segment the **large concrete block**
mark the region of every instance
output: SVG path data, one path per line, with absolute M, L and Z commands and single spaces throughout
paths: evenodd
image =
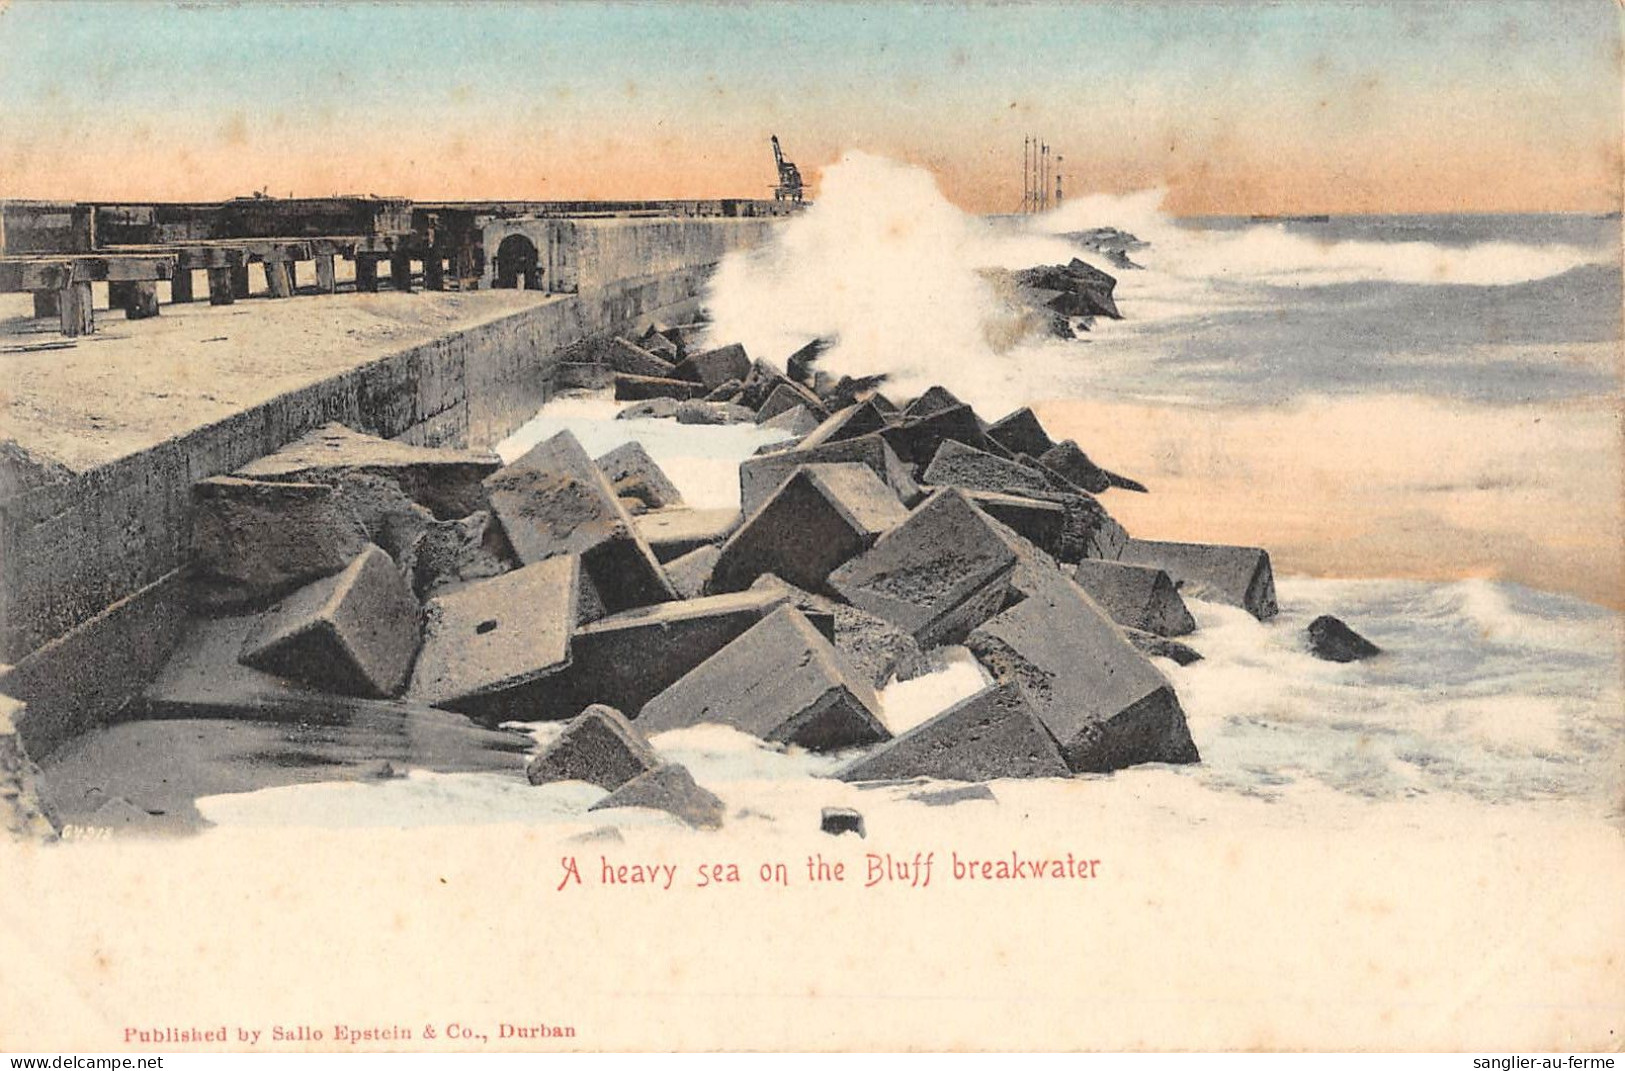
M 1032 543 L 1050 554 L 1060 554 L 1064 546 L 1068 522 L 1068 509 L 1061 503 L 1023 496 L 983 491 L 967 491 L 967 497 L 985 513 L 1011 528 Z
M 625 401 L 638 401 L 660 399 L 684 400 L 702 398 L 709 390 L 701 383 L 681 379 L 643 376 L 616 373 L 614 380 L 614 399 Z
M 828 584 L 847 601 L 908 631 L 924 648 L 955 642 L 1001 609 L 1018 555 L 962 492 L 951 488 L 937 491 L 902 523 L 881 537 L 871 549 L 831 573 Z
M 452 585 L 501 575 L 518 567 L 519 563 L 501 527 L 487 511 L 482 510 L 463 518 L 430 521 L 399 561 L 402 571 L 410 577 L 414 592 L 422 599 Z
M 679 403 L 675 416 L 678 424 L 718 426 L 736 424 L 749 424 L 755 422 L 755 413 L 750 409 L 730 402 L 706 400 L 684 400 Z
M 648 735 L 708 723 L 728 726 L 772 742 L 819 750 L 836 750 L 885 740 L 890 736 L 878 717 L 878 700 L 870 684 L 857 675 L 822 634 L 794 607 L 784 605 L 645 704 L 637 717 L 637 725 Z
M 592 462 L 573 435 L 566 431 L 538 444 L 517 461 L 487 478 L 486 487 L 492 505 L 519 560 L 528 564 L 563 555 L 581 555 L 583 567 L 606 606 L 612 612 L 676 598 L 647 543 L 643 540 L 602 470 Z
M 672 561 L 703 546 L 721 544 L 740 527 L 741 519 L 739 512 L 731 509 L 695 509 L 677 508 L 643 514 L 635 519 L 635 525 L 657 559 L 663 563 Z
M 474 582 L 433 599 L 425 607 L 423 644 L 407 695 L 410 699 L 450 709 L 483 711 L 482 701 L 542 677 L 556 673 L 570 663 L 571 639 L 577 616 L 580 561 L 574 556 L 559 556 L 489 580 Z
M 1127 564 L 1121 562 L 1086 559 L 1075 566 L 1072 579 L 1118 624 L 1166 637 L 1185 635 L 1195 631 L 1196 625 L 1173 582 L 1166 572 L 1156 567 Z
M 968 406 L 958 405 L 920 416 L 906 416 L 903 423 L 892 425 L 880 432 L 902 461 L 910 465 L 923 466 L 933 457 L 944 440 L 954 440 L 986 451 L 990 442 L 983 432 L 976 414 Z
M 678 764 L 665 764 L 630 781 L 590 807 L 592 811 L 619 808 L 638 807 L 659 810 L 673 815 L 693 828 L 714 829 L 722 827 L 725 807 L 720 799 L 696 783 L 686 768 Z
M 633 376 L 672 379 L 681 378 L 674 374 L 674 363 L 624 338 L 617 337 L 609 341 L 600 351 L 602 359 L 617 373 Z
M 1269 554 L 1262 548 L 1144 540 L 1129 538 L 1123 545 L 1118 559 L 1126 563 L 1150 566 L 1164 570 L 1173 580 L 1183 595 L 1242 607 L 1263 621 L 1279 612 Z
M 628 721 L 622 713 L 610 707 L 595 705 L 589 707 L 569 723 L 559 737 L 537 755 L 527 767 L 527 779 L 534 785 L 570 780 L 587 782 L 612 791 L 660 765 L 658 757 L 641 732 Z
M 715 545 L 704 545 L 663 564 L 669 580 L 681 599 L 694 599 L 702 596 L 708 588 L 714 566 L 720 554 L 720 547 Z
M 936 486 L 955 486 L 968 489 L 1022 495 L 1046 495 L 1054 493 L 1052 482 L 1044 474 L 1018 462 L 1007 460 L 954 439 L 947 439 L 940 443 L 922 475 L 922 482 Z
M 1039 460 L 1047 467 L 1062 476 L 1078 488 L 1096 494 L 1103 492 L 1112 485 L 1104 470 L 1097 465 L 1071 440 L 1065 440 L 1039 456 Z
M 796 448 L 750 458 L 740 464 L 741 501 L 744 514 L 748 516 L 761 507 L 771 495 L 796 468 L 806 464 L 852 462 L 868 465 L 906 506 L 920 500 L 920 490 L 909 470 L 877 433 L 839 441 L 805 449 Z
M 249 666 L 341 694 L 380 698 L 398 695 L 404 686 L 419 644 L 419 603 L 391 556 L 376 546 L 369 546 L 345 570 L 299 589 L 266 612 L 245 643 L 240 660 Z
M 811 391 L 788 380 L 782 379 L 776 382 L 771 392 L 757 408 L 757 420 L 764 423 L 781 413 L 799 406 L 807 409 L 816 419 L 815 424 L 829 416 L 821 401 Z M 749 404 L 742 399 L 742 404 Z M 750 397 L 747 390 L 746 398 Z
M 941 385 L 934 385 L 903 408 L 903 415 L 907 418 L 920 418 L 932 415 L 965 404 Z
M 665 360 L 674 364 L 680 361 L 682 357 L 679 346 L 672 338 L 662 333 L 652 326 L 638 339 L 638 344 L 647 351 L 655 354 Z
M 235 476 L 282 482 L 342 483 L 357 473 L 386 478 L 398 486 L 409 499 L 431 510 L 437 518 L 458 518 L 486 507 L 482 481 L 501 466 L 500 458 L 491 453 L 414 446 L 361 433 L 337 422 L 325 425 L 271 454 L 238 469 Z
M 681 493 L 639 441 L 629 441 L 595 459 L 595 463 L 605 473 L 618 497 L 629 496 L 637 499 L 651 510 L 684 505 Z
M 988 436 L 1016 455 L 1028 455 L 1038 458 L 1055 446 L 1039 420 L 1030 408 L 1023 407 L 1013 412 L 988 427 Z
M 752 371 L 752 364 L 743 346 L 737 343 L 689 356 L 676 366 L 674 377 L 696 380 L 710 390 L 730 380 L 744 380 Z
M 801 446 L 807 448 L 877 432 L 888 426 L 883 414 L 872 403 L 864 402 L 850 405 L 832 414 L 803 439 Z
M 786 432 L 800 439 L 804 437 L 818 426 L 819 421 L 805 405 L 798 405 L 783 411 L 760 423 L 762 427 Z
M 372 541 L 359 519 L 345 506 L 334 487 L 317 483 L 274 483 L 231 477 L 215 477 L 193 484 L 193 556 L 195 575 L 216 605 L 245 604 L 271 599 L 303 584 L 341 571 Z
M 1107 615 L 1066 577 L 1037 570 L 1033 575 L 1038 581 L 1024 599 L 976 628 L 964 642 L 1001 683 L 1017 683 L 1038 718 L 1059 744 L 1069 767 L 1076 772 L 1103 772 L 1143 762 L 1186 763 L 1200 761 L 1181 707 L 1168 680 L 1140 654 Z
M 764 573 L 772 573 L 801 588 L 828 593 L 827 578 L 833 569 L 870 547 L 882 534 L 908 519 L 908 512 L 894 493 L 868 466 L 852 463 L 806 465 L 794 471 L 760 508 L 751 514 L 723 546 L 712 575 L 712 591 L 744 590 Z
M 844 602 L 818 595 L 790 585 L 775 575 L 767 574 L 757 579 L 751 589 L 784 594 L 804 615 L 827 614 L 833 623 L 833 644 L 853 670 L 878 689 L 892 679 L 911 680 L 932 670 L 930 659 L 911 635 L 890 622 Z
M 960 702 L 842 768 L 835 776 L 844 781 L 903 780 L 922 777 L 944 780 L 976 782 L 1005 778 L 1067 777 L 1071 773 L 1053 737 L 1034 714 L 1019 686 L 1008 683 L 991 687 Z
M 527 711 L 530 718 L 558 719 L 572 717 L 592 703 L 602 703 L 623 711 L 635 711 L 780 606 L 789 603 L 783 595 L 769 592 L 745 592 L 680 601 L 615 614 L 578 628 L 571 640 L 571 664 L 567 669 L 519 695 L 512 709 Z

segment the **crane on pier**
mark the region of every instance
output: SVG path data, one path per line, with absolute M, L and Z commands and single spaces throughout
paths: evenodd
M 800 171 L 796 164 L 785 159 L 777 135 L 771 135 L 771 141 L 777 168 L 778 184 L 774 189 L 775 200 L 788 200 L 799 203 L 803 200 L 803 183 Z

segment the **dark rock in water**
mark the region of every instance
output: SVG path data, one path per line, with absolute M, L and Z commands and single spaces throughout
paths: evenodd
M 573 435 L 566 430 L 535 446 L 517 461 L 486 479 L 486 488 L 493 508 L 518 558 L 528 564 L 567 554 L 580 554 L 583 567 L 606 606 L 612 612 L 676 598 L 653 555 L 601 469 L 592 462 Z
M 618 497 L 630 496 L 639 500 L 648 509 L 653 510 L 684 505 L 681 493 L 639 442 L 629 441 L 595 459 L 595 463 L 605 474 Z
M 698 509 L 676 508 L 643 514 L 636 519 L 635 524 L 640 535 L 649 545 L 657 560 L 663 563 L 672 561 L 703 546 L 722 543 L 739 527 L 741 519 L 739 512 L 729 509 Z
M 840 807 L 824 807 L 821 812 L 820 827 L 822 832 L 836 836 L 846 833 L 855 833 L 861 838 L 866 837 L 865 821 L 861 813 L 852 808 Z
M 1124 627 L 1123 631 L 1131 643 L 1143 654 L 1168 658 L 1182 667 L 1203 660 L 1203 656 L 1193 648 L 1183 643 L 1131 627 Z
M 820 422 L 806 405 L 797 405 L 791 408 L 780 412 L 768 419 L 760 422 L 761 427 L 787 432 L 797 437 L 797 443 L 791 445 L 799 445 L 799 441 L 816 428 Z
M 752 363 L 742 345 L 736 343 L 689 356 L 676 366 L 673 374 L 677 378 L 698 380 L 709 391 L 731 380 L 744 380 L 752 372 Z
M 839 567 L 829 578 L 830 586 L 850 603 L 887 620 L 912 634 L 923 648 L 958 642 L 967 632 L 1001 609 L 1016 556 L 979 510 L 957 489 L 948 488 L 935 493 L 902 523 L 881 537 L 870 550 Z
M 1112 486 L 1110 479 L 1104 470 L 1090 460 L 1086 454 L 1071 440 L 1066 440 L 1040 456 L 1039 461 L 1049 469 L 1059 474 L 1080 489 L 1097 495 Z
M 932 668 L 928 657 L 911 635 L 886 620 L 843 602 L 817 595 L 792 586 L 775 575 L 768 574 L 758 578 L 751 589 L 782 594 L 805 613 L 819 613 L 831 615 L 834 625 L 834 644 L 853 670 L 877 688 L 882 687 L 894 676 L 899 680 L 910 680 L 929 672 Z
M 851 404 L 834 412 L 805 437 L 801 444 L 803 448 L 854 438 L 879 431 L 887 426 L 886 418 L 873 404 L 865 402 Z
M 370 545 L 344 571 L 295 591 L 265 613 L 245 643 L 240 659 L 246 665 L 342 694 L 384 698 L 401 693 L 419 645 L 419 607 L 415 596 L 388 553 Z
M 1017 455 L 1025 454 L 1040 457 L 1055 445 L 1031 409 L 1024 407 L 1009 414 L 989 427 L 987 435 Z
M 562 556 L 527 566 L 497 578 L 474 582 L 433 599 L 425 606 L 425 640 L 414 670 L 408 696 L 414 700 L 451 709 L 471 710 L 481 701 L 561 669 L 570 662 L 570 640 L 577 620 L 579 558 Z
M 1118 559 L 1126 563 L 1151 566 L 1165 570 L 1186 597 L 1193 597 L 1243 607 L 1260 620 L 1267 620 L 1278 612 L 1272 569 L 1268 553 L 1262 548 L 1128 539 Z
M 629 807 L 642 807 L 668 812 L 694 828 L 716 829 L 722 826 L 725 807 L 719 798 L 696 783 L 687 769 L 679 764 L 664 764 L 629 781 L 589 808 L 593 811 Z
M 1331 615 L 1322 615 L 1311 622 L 1307 629 L 1311 647 L 1311 653 L 1324 660 L 1345 663 L 1369 658 L 1381 653 L 1382 649 L 1356 632 L 1340 619 Z
M 1165 637 L 1181 636 L 1195 631 L 1196 625 L 1170 577 L 1160 568 L 1109 561 L 1087 559 L 1078 563 L 1073 572 L 1073 579 L 1120 625 L 1141 630 Z
M 560 737 L 537 755 L 527 767 L 527 778 L 532 786 L 568 780 L 584 781 L 612 791 L 661 764 L 658 757 L 640 731 L 618 711 L 608 706 L 592 705 L 568 723 Z
M 717 559 L 720 554 L 720 547 L 713 545 L 704 545 L 663 564 L 671 584 L 683 600 L 701 597 L 707 588 Z
M 1052 298 L 1044 303 L 1070 316 L 1104 316 L 1114 319 L 1122 318 L 1113 298 L 1116 278 L 1075 257 L 1068 265 L 1041 266 L 1014 272 L 1018 285 L 1040 290 L 1059 291 L 1065 299 Z
M 598 356 L 617 373 L 630 376 L 669 379 L 680 378 L 674 375 L 674 363 L 626 339 L 617 337 L 598 350 Z
M 931 807 L 950 806 L 966 802 L 984 801 L 997 802 L 995 795 L 987 785 L 980 783 L 972 783 L 944 789 L 928 790 L 911 793 L 905 798 L 911 801 L 919 802 Z
M 748 408 L 728 402 L 686 400 L 679 403 L 676 413 L 677 423 L 689 425 L 713 425 L 750 424 L 755 422 L 755 413 Z
M 796 468 L 806 464 L 852 462 L 868 465 L 906 506 L 919 501 L 921 494 L 912 474 L 878 433 L 805 448 L 798 447 L 757 456 L 742 462 L 739 468 L 743 512 L 748 516 L 758 510 Z
M 496 454 L 451 449 L 418 447 L 361 433 L 337 422 L 328 424 L 241 468 L 233 475 L 266 481 L 324 483 L 339 486 L 361 475 L 389 481 L 402 492 L 407 499 L 430 510 L 438 519 L 459 518 L 487 507 L 482 480 L 502 465 Z
M 26 718 L 26 704 L 7 696 L 0 695 L 0 834 L 23 840 L 47 841 L 56 840 L 59 826 L 52 811 L 39 792 L 40 771 L 26 752 L 17 723 Z
M 402 556 L 399 563 L 403 571 L 410 575 L 413 589 L 419 598 L 425 598 L 452 584 L 497 576 L 516 569 L 519 564 L 501 528 L 488 511 L 483 510 L 455 520 L 430 521 L 417 539 Z
M 193 548 L 195 577 L 216 606 L 242 605 L 268 600 L 309 582 L 341 571 L 372 542 L 368 532 L 331 485 L 319 483 L 273 483 L 234 477 L 215 477 L 193 484 Z
M 985 451 L 990 444 L 975 413 L 968 406 L 958 405 L 918 417 L 905 417 L 902 423 L 892 425 L 880 432 L 902 461 L 911 465 L 923 465 L 929 462 L 944 440 L 954 440 Z
M 820 338 L 813 340 L 790 355 L 786 362 L 786 371 L 789 378 L 808 386 L 812 384 L 814 376 L 813 366 L 824 351 L 833 344 L 833 340 Z
M 830 643 L 794 606 L 785 606 L 773 612 L 644 705 L 637 715 L 637 726 L 649 735 L 706 723 L 724 725 L 769 741 L 823 751 L 866 745 L 890 737 L 877 715 L 878 700 L 870 684 L 858 677 Z
M 624 401 L 635 401 L 665 398 L 685 400 L 702 398 L 710 389 L 701 383 L 688 380 L 630 375 L 617 373 L 614 380 L 614 399 Z
M 1100 608 L 1070 580 L 1055 571 L 1033 569 L 1026 580 L 1031 586 L 1025 599 L 987 621 L 968 636 L 965 644 L 999 682 L 1018 684 L 1038 718 L 1058 743 L 1069 768 L 1077 772 L 1104 772 L 1143 762 L 1186 763 L 1200 761 L 1181 707 L 1168 680 L 1138 652 Z
M 1002 778 L 1066 777 L 1071 773 L 1053 737 L 1035 715 L 1021 689 L 1010 682 L 973 695 L 846 766 L 834 775 L 844 781 L 902 780 L 921 776 L 941 780 L 977 782 Z
M 712 591 L 745 590 L 763 573 L 773 573 L 801 588 L 826 593 L 829 572 L 869 547 L 885 532 L 905 521 L 909 513 L 894 493 L 867 465 L 847 463 L 805 465 L 795 470 L 724 544 L 712 578 Z
M 804 408 L 816 418 L 814 426 L 827 417 L 828 413 L 821 401 L 810 391 L 788 381 L 783 381 L 776 385 L 757 410 L 757 422 L 764 423 L 783 412 L 799 407 Z
M 965 404 L 945 388 L 935 384 L 904 407 L 903 414 L 906 418 L 923 418 Z
M 616 419 L 660 419 L 675 418 L 679 403 L 677 399 L 664 397 L 650 399 L 621 409 L 616 415 Z

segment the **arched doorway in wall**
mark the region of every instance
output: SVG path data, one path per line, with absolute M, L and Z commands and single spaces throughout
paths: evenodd
M 502 240 L 496 252 L 494 288 L 512 289 L 541 290 L 541 274 L 537 247 L 530 239 L 520 234 L 512 234 Z

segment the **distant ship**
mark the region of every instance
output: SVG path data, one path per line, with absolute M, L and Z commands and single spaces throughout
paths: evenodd
M 1325 214 L 1280 215 L 1272 214 L 1254 214 L 1249 217 L 1251 222 L 1286 222 L 1319 223 L 1329 222 L 1330 216 Z

